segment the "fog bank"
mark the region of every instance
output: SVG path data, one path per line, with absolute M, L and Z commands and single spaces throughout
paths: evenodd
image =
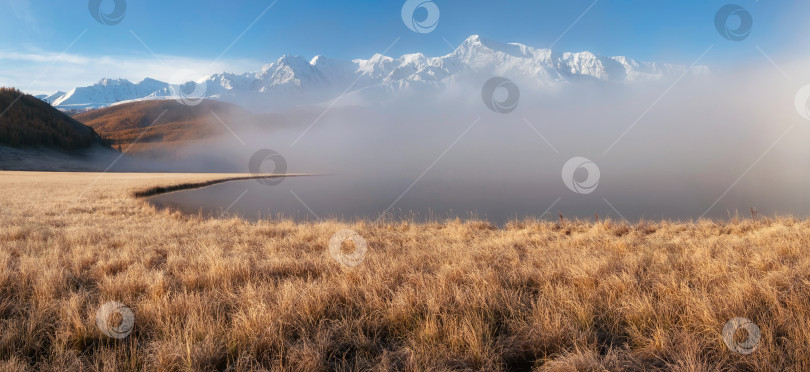
M 247 173 L 249 157 L 261 149 L 271 149 L 284 156 L 289 172 L 326 174 L 340 177 L 323 177 L 300 198 L 314 210 L 330 210 L 329 214 L 340 214 L 341 206 L 327 206 L 329 199 L 352 198 L 360 191 L 374 201 L 368 210 L 405 207 L 465 213 L 463 206 L 474 206 L 482 214 L 497 210 L 499 215 L 514 210 L 516 216 L 562 213 L 572 217 L 591 217 L 596 213 L 617 218 L 722 218 L 737 210 L 747 215 L 750 208 L 757 208 L 761 214 L 790 214 L 807 216 L 810 206 L 806 191 L 810 183 L 806 170 L 810 160 L 806 139 L 810 133 L 810 123 L 797 112 L 795 95 L 810 76 L 798 64 L 784 67 L 784 74 L 769 64 L 728 71 L 716 71 L 708 76 L 687 76 L 678 81 L 653 82 L 622 86 L 585 82 L 560 88 L 534 86 L 529 79 L 505 76 L 521 90 L 517 107 L 509 113 L 494 112 L 483 102 L 482 88 L 491 76 L 481 75 L 465 83 L 457 82 L 437 95 L 418 94 L 365 107 L 325 106 L 265 117 L 261 122 L 236 126 L 262 129 L 239 130 L 203 147 L 183 148 L 183 158 L 197 169 L 203 164 L 231 164 Z M 586 182 L 585 169 L 576 169 L 573 182 L 564 181 L 561 168 L 573 157 L 586 157 L 599 168 L 598 185 L 589 193 L 577 193 L 565 185 Z M 303 186 L 283 183 L 251 192 L 242 203 L 294 193 Z M 504 88 L 496 91 L 496 101 L 506 100 Z M 275 164 L 268 160 L 263 171 L 271 172 Z M 239 195 L 223 195 L 229 204 Z

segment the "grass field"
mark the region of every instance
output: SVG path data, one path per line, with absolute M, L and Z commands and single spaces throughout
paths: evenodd
M 614 221 L 513 221 L 502 229 L 481 221 L 448 221 L 425 224 L 317 222 L 215 220 L 155 209 L 132 194 L 153 187 L 239 176 L 203 174 L 121 174 L 0 172 L 0 370 L 487 370 L 810 370 L 810 221 L 787 218 L 764 218 L 717 222 L 643 222 L 632 224 Z M 111 300 L 128 306 L 135 318 L 130 334 L 121 339 L 106 336 L 96 320 L 101 306 Z M 330 255 L 330 237 L 344 229 L 353 230 L 367 241 L 367 253 L 348 267 Z M 749 318 L 762 332 L 751 354 L 733 352 L 726 344 L 738 345 L 750 336 L 742 329 L 724 341 L 723 326 L 734 317 Z M 109 320 L 111 327 L 123 327 L 123 312 Z

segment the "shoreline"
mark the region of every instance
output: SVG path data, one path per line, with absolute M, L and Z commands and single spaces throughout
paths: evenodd
M 282 175 L 250 176 L 240 177 L 232 177 L 200 182 L 193 182 L 177 184 L 169 186 L 155 186 L 141 190 L 137 190 L 131 193 L 132 196 L 138 199 L 151 197 L 170 193 L 180 191 L 202 188 L 228 182 L 256 179 L 262 179 L 285 178 L 295 177 L 316 176 L 313 174 L 284 174 Z

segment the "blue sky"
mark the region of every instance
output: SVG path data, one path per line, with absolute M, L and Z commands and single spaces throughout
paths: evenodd
M 808 49 L 810 41 L 806 19 L 810 5 L 807 1 L 766 1 L 742 0 L 735 2 L 751 13 L 755 23 L 750 36 L 742 41 L 728 41 L 715 30 L 714 19 L 717 10 L 729 2 L 710 0 L 542 0 L 518 1 L 434 0 L 441 13 L 436 30 L 426 34 L 414 33 L 403 24 L 401 10 L 405 1 L 391 0 L 338 1 L 330 0 L 129 1 L 122 22 L 112 26 L 100 24 L 90 14 L 87 1 L 0 0 L 0 4 L 6 11 L 0 13 L 0 85 L 13 85 L 31 92 L 45 92 L 89 84 L 103 77 L 123 77 L 138 81 L 146 76 L 167 79 L 170 72 L 186 66 L 204 73 L 252 71 L 286 53 L 311 57 L 319 54 L 342 59 L 366 58 L 391 46 L 388 55 L 422 52 L 431 56 L 447 54 L 467 36 L 474 34 L 505 42 L 517 42 L 536 47 L 547 47 L 558 40 L 553 49 L 564 51 L 588 51 L 608 55 L 625 55 L 640 60 L 690 64 L 711 45 L 716 45 L 701 63 L 715 68 L 744 63 L 768 63 L 760 49 L 778 63 Z M 112 0 L 102 0 L 102 11 L 112 11 Z

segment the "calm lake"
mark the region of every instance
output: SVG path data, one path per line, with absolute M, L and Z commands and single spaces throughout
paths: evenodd
M 283 217 L 301 221 L 333 218 L 349 221 L 357 219 L 376 220 L 386 212 L 387 219 L 411 219 L 419 221 L 460 217 L 486 219 L 496 223 L 504 223 L 516 217 L 539 216 L 549 209 L 555 198 L 547 199 L 526 189 L 523 193 L 496 194 L 476 191 L 474 186 L 456 188 L 433 185 L 428 182 L 411 186 L 412 180 L 377 180 L 372 183 L 348 176 L 328 175 L 286 178 L 278 185 L 268 186 L 256 180 L 235 181 L 198 189 L 182 191 L 156 196 L 149 199 L 152 204 L 162 208 L 171 207 L 187 213 L 201 213 L 207 216 L 219 217 L 227 215 L 235 215 L 252 220 L 267 218 Z
M 149 199 L 152 204 L 160 208 L 173 208 L 184 212 L 214 217 L 234 215 L 251 220 L 282 217 L 303 221 L 334 218 L 346 221 L 361 219 L 375 221 L 387 211 L 387 219 L 409 219 L 420 221 L 450 218 L 480 218 L 501 225 L 515 218 L 536 217 L 557 220 L 559 212 L 568 218 L 593 218 L 596 213 L 602 218 L 638 220 L 642 219 L 698 219 L 703 213 L 707 218 L 725 219 L 733 216 L 735 207 L 742 218 L 749 216 L 750 195 L 729 193 L 708 212 L 705 211 L 715 199 L 693 197 L 689 189 L 627 188 L 600 185 L 600 190 L 589 195 L 576 194 L 560 186 L 560 181 L 539 179 L 532 182 L 477 183 L 460 180 L 445 180 L 427 177 L 414 184 L 414 179 L 363 179 L 346 175 L 326 175 L 285 178 L 280 184 L 269 186 L 254 180 L 229 182 L 208 187 L 160 195 Z M 756 200 L 761 215 L 776 213 L 802 215 L 805 207 L 788 198 L 780 199 Z

